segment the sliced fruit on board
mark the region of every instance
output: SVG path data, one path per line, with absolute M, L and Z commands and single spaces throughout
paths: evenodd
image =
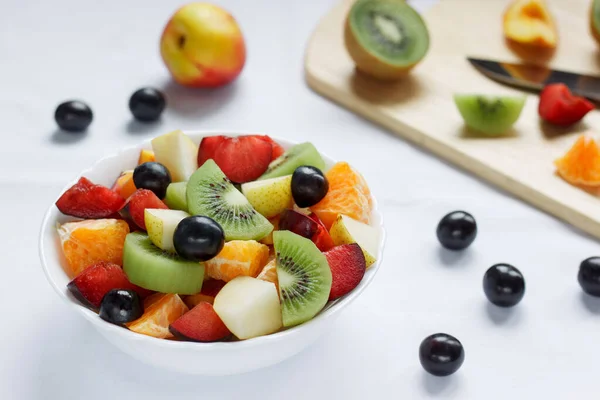
M 273 259 L 266 264 L 256 278 L 258 279 L 274 283 L 278 291 L 279 291 L 277 276 L 277 272 L 276 261 L 277 260 Z
M 325 306 L 330 293 L 332 281 L 331 271 L 325 257 L 310 240 L 289 231 L 278 231 L 273 234 L 276 256 L 277 274 L 281 301 L 283 325 L 287 327 L 295 326 L 311 319 Z
M 156 161 L 162 164 L 169 170 L 173 182 L 187 181 L 198 167 L 197 158 L 198 146 L 187 136 L 181 130 L 177 130 L 152 139 L 152 146 L 155 156 Z
M 148 235 L 153 244 L 163 250 L 174 253 L 175 251 L 173 240 L 173 236 L 179 222 L 190 215 L 185 212 L 180 210 L 154 209 L 146 208 L 144 211 L 145 219 L 145 223 L 148 233 Z
M 198 165 L 202 166 L 207 160 L 212 159 L 230 180 L 237 183 L 243 183 L 255 180 L 263 174 L 271 161 L 273 148 L 271 143 L 257 136 L 241 136 L 237 137 L 219 136 L 210 136 L 202 139 L 198 153 Z
M 124 325 L 130 330 L 142 334 L 158 338 L 169 338 L 173 336 L 169 329 L 169 325 L 190 310 L 177 294 L 171 294 L 157 293 L 150 296 L 144 300 L 144 313 L 140 318 Z
M 291 205 L 293 201 L 292 197 L 291 182 L 292 175 L 245 183 L 241 187 L 241 191 L 255 210 L 267 218 L 272 218 L 276 216 Z
M 506 10 L 503 19 L 503 27 L 505 40 L 509 48 L 518 56 L 526 61 L 533 63 L 542 63 L 548 61 L 554 54 L 557 46 L 558 38 L 558 34 L 554 20 L 548 6 L 544 0 L 513 0 Z
M 267 262 L 269 255 L 269 247 L 254 240 L 245 241 L 239 240 L 234 240 L 226 243 L 220 253 L 215 257 L 205 262 L 206 272 L 210 278 L 226 282 L 230 281 L 238 276 L 247 276 L 256 277 L 262 268 Z
M 357 243 L 363 251 L 366 262 L 366 266 L 369 267 L 376 261 L 376 257 L 378 253 L 379 233 L 377 229 L 371 226 L 351 218 L 345 215 L 339 215 L 336 221 L 332 226 L 330 230 L 330 234 L 333 241 L 336 246 L 346 244 Z
M 172 323 L 169 327 L 170 332 L 177 338 L 188 341 L 211 342 L 220 340 L 232 334 L 217 314 L 211 304 L 206 302 L 201 302 L 189 311 Z
M 296 168 L 303 165 L 313 166 L 321 170 L 325 170 L 325 163 L 316 148 L 311 143 L 307 142 L 292 146 L 278 158 L 271 162 L 268 166 L 267 170 L 261 175 L 259 179 L 262 180 L 274 178 L 288 175 L 292 175 Z
M 220 224 L 224 231 L 226 240 L 259 240 L 265 237 L 272 231 L 273 227 L 265 217 L 255 211 L 243 194 L 235 188 L 212 159 L 207 161 L 192 175 L 187 186 L 187 201 L 190 214 L 208 216 Z
M 116 180 L 111 189 L 125 199 L 128 199 L 137 189 L 133 180 L 133 170 L 126 170 L 128 171 L 123 171 L 120 175 Z
M 573 95 L 569 89 L 564 83 L 546 85 L 540 94 L 540 99 L 538 109 L 539 116 L 545 121 L 558 126 L 568 126 L 576 123 L 583 119 L 583 117 L 595 108 L 593 104 L 582 97 Z
M 580 136 L 574 144 L 564 156 L 556 160 L 555 164 L 558 174 L 569 183 L 576 185 L 581 185 L 591 187 L 596 187 L 600 186 L 600 146 L 593 137 L 584 134 Z
M 227 283 L 216 297 L 213 305 L 215 311 L 230 331 L 240 339 L 247 339 L 277 332 L 282 327 L 282 314 L 279 299 L 275 285 L 252 277 L 240 276 Z
M 105 218 L 119 211 L 125 204 L 125 199 L 117 193 L 106 187 L 101 185 L 97 185 L 93 183 L 85 177 L 81 177 L 78 182 L 61 195 L 56 204 L 57 207 L 63 214 L 80 218 L 91 219 Z
M 329 234 L 320 220 L 313 214 L 314 218 L 309 217 L 309 216 L 290 209 L 286 209 L 281 213 L 277 229 L 290 231 L 313 241 L 321 251 L 325 251 L 333 247 L 333 242 Z
M 139 189 L 127 200 L 126 210 L 131 218 L 141 229 L 146 230 L 145 219 L 145 209 L 169 209 L 152 191 L 145 189 Z
M 196 262 L 185 260 L 174 254 L 165 252 L 153 245 L 148 236 L 138 232 L 127 235 L 123 252 L 123 268 L 129 280 L 133 283 L 141 287 L 163 293 L 194 294 L 199 293 L 202 287 L 204 274 L 204 265 Z
M 100 304 L 104 295 L 113 289 L 126 289 L 136 291 L 141 298 L 146 297 L 153 292 L 139 287 L 130 282 L 120 266 L 113 263 L 101 261 L 88 267 L 75 277 L 67 286 L 70 292 L 81 302 L 87 307 L 96 310 L 100 307 Z
M 359 245 L 355 243 L 337 246 L 324 253 L 330 267 L 332 275 L 332 285 L 329 297 L 330 302 L 352 291 L 361 281 L 364 276 L 366 269 L 366 264 L 364 255 Z
M 344 35 L 345 46 L 349 54 L 354 61 L 358 70 L 373 77 L 384 80 L 396 80 L 403 77 L 426 56 L 429 46 L 429 34 L 426 24 L 417 11 L 403 1 L 389 0 L 374 1 L 370 0 L 358 0 L 352 7 L 346 19 Z
M 140 150 L 140 155 L 138 161 L 138 165 L 140 165 L 146 162 L 154 162 L 156 161 L 155 154 L 152 150 L 144 149 Z
M 598 44 L 600 44 L 600 0 L 593 0 L 592 5 L 589 12 L 589 19 L 590 31 L 593 37 Z
M 61 242 L 61 246 L 68 265 L 67 272 L 68 276 L 72 278 L 76 276 L 88 267 L 102 261 L 113 263 L 118 265 L 122 265 L 124 243 L 126 236 L 129 232 L 129 226 L 125 221 L 114 219 L 99 219 L 97 220 L 89 220 L 65 223 L 57 226 L 58 234 Z
M 315 205 L 310 208 L 319 218 L 328 229 L 329 229 L 339 214 L 345 214 L 364 223 L 370 223 L 372 208 L 372 202 L 370 190 L 366 182 L 360 173 L 355 170 L 346 162 L 338 162 L 326 173 L 326 177 L 329 183 L 329 190 L 325 198 Z
M 185 181 L 183 182 L 179 182 L 171 183 L 167 188 L 166 195 L 164 201 L 169 208 L 176 210 L 188 211 L 187 202 L 186 192 L 187 188 L 187 182 Z
M 455 103 L 466 125 L 470 128 L 480 133 L 491 136 L 502 135 L 508 133 L 520 116 L 526 100 L 526 96 L 490 96 L 470 94 L 455 94 L 454 99 Z

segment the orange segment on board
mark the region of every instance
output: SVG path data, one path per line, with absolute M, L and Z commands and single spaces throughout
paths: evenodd
M 589 186 L 600 186 L 600 148 L 597 142 L 592 138 L 582 134 L 568 152 L 561 158 L 557 159 L 555 162 L 558 174 L 567 181 L 572 184 Z
M 123 248 L 126 235 L 130 232 L 129 227 L 125 221 L 113 219 L 99 219 L 97 220 L 89 220 L 66 223 L 57 227 L 62 249 L 68 264 L 67 273 L 71 278 L 77 275 L 86 268 L 91 265 L 101 261 L 110 262 L 115 264 L 122 265 Z
M 227 282 L 240 275 L 255 277 L 267 262 L 269 257 L 269 247 L 256 241 L 233 240 L 225 244 L 221 252 L 214 258 L 205 262 L 206 272 L 209 277 Z
M 189 310 L 187 306 L 177 294 L 167 294 L 157 293 L 150 296 L 144 300 L 144 314 L 138 319 L 125 325 L 131 330 L 138 333 L 159 338 L 168 338 L 173 336 L 169 330 L 169 325 Z
M 329 190 L 326 196 L 318 203 L 310 208 L 321 220 L 328 230 L 336 219 L 339 214 L 344 214 L 364 223 L 370 223 L 370 219 L 372 208 L 372 201 L 369 188 L 363 177 L 346 162 L 337 162 L 326 174 L 329 184 Z
M 141 150 L 140 155 L 138 161 L 138 165 L 147 162 L 154 162 L 155 160 L 155 155 L 153 151 L 148 149 L 145 149 Z

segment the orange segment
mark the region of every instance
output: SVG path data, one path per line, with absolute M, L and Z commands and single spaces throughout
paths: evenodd
M 363 177 L 346 162 L 337 162 L 326 174 L 329 184 L 329 190 L 326 196 L 318 203 L 310 208 L 321 220 L 328 230 L 336 219 L 339 214 L 344 214 L 369 225 L 372 208 L 372 201 L 369 188 Z
M 278 230 L 279 223 L 280 217 L 279 215 L 276 216 L 272 218 L 269 218 L 269 222 L 273 225 L 273 229 L 269 234 L 269 235 L 264 238 L 260 240 L 260 243 L 268 245 L 273 245 L 273 232 L 277 230 Z
M 122 265 L 122 257 L 125 238 L 129 231 L 129 226 L 125 221 L 113 219 L 97 219 L 66 223 L 57 227 L 62 249 L 68 264 L 67 273 L 71 278 L 76 276 L 87 267 L 100 261 L 104 261 Z
M 221 252 L 217 256 L 210 260 L 205 262 L 206 272 L 209 277 L 215 279 L 227 282 L 240 275 L 256 277 L 260 270 L 267 262 L 269 255 L 269 247 L 256 241 L 233 240 L 235 241 L 226 242 Z
M 279 293 L 278 280 L 276 266 L 276 260 L 274 259 L 267 263 L 264 267 L 257 277 L 257 278 L 265 281 L 274 283 Z
M 173 336 L 169 330 L 169 325 L 189 310 L 187 306 L 177 294 L 167 294 L 157 293 L 145 299 L 144 304 L 144 314 L 138 319 L 125 325 L 131 330 L 138 333 L 159 338 L 168 338 Z
M 114 184 L 112 190 L 121 195 L 123 198 L 128 199 L 137 189 L 134 183 L 133 178 L 133 170 L 129 170 L 121 173 L 121 174 L 117 179 Z
M 202 302 L 207 302 L 211 304 L 215 303 L 214 302 L 214 297 L 199 293 L 199 294 L 184 296 L 183 300 L 187 306 L 191 309 L 195 307 L 197 305 Z
M 138 165 L 147 162 L 154 162 L 155 160 L 155 155 L 153 151 L 151 150 L 150 150 L 145 149 L 141 150 L 140 155 L 138 161 Z
M 583 134 L 565 155 L 555 161 L 555 165 L 560 176 L 571 184 L 590 186 L 600 186 L 600 148 L 597 142 L 592 138 Z

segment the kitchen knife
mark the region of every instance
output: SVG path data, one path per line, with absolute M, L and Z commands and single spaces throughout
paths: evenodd
M 563 83 L 575 94 L 600 102 L 600 77 L 580 74 L 565 71 L 549 69 L 545 67 L 527 64 L 507 63 L 497 61 L 473 58 L 467 57 L 468 61 L 478 70 L 486 76 L 494 80 L 508 85 L 531 90 L 541 91 L 545 85 L 555 83 Z

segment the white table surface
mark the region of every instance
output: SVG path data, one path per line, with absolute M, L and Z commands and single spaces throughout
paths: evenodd
M 3 0 L 0 9 L 0 124 L 2 132 L 0 151 L 0 191 L 2 198 L 0 321 L 0 399 L 262 399 L 566 399 L 597 398 L 600 313 L 600 300 L 583 296 L 575 278 L 580 260 L 599 253 L 598 243 L 556 220 L 500 192 L 314 94 L 304 84 L 302 66 L 304 46 L 317 20 L 334 4 L 334 0 L 224 0 L 219 2 L 238 18 L 247 39 L 249 59 L 241 78 L 232 86 L 210 92 L 185 89 L 171 83 L 158 54 L 158 40 L 164 23 L 181 2 L 160 0 L 94 1 L 68 0 Z M 249 130 L 311 141 L 322 151 L 353 164 L 365 175 L 382 208 L 389 237 L 382 269 L 370 288 L 340 317 L 333 330 L 300 355 L 271 368 L 240 376 L 208 379 L 171 373 L 140 364 L 111 346 L 54 294 L 40 269 L 37 252 L 37 234 L 44 211 L 68 180 L 99 158 L 119 148 L 176 128 Z M 462 340 L 467 357 L 461 370 L 450 378 L 432 378 L 423 371 L 416 356 L 421 339 L 434 332 L 448 332 Z M 527 289 L 523 302 L 513 310 L 501 311 L 487 304 L 480 285 L 484 271 L 496 262 L 512 262 L 525 274 Z M 467 252 L 452 254 L 440 249 L 434 234 L 439 217 L 455 209 L 464 209 L 475 214 L 481 233 Z M 148 126 L 132 122 L 126 103 L 131 92 L 146 84 L 164 89 L 171 102 L 160 123 Z M 76 139 L 57 132 L 52 116 L 57 103 L 73 97 L 86 100 L 96 115 L 88 134 Z M 422 10 L 431 1 L 417 3 Z

